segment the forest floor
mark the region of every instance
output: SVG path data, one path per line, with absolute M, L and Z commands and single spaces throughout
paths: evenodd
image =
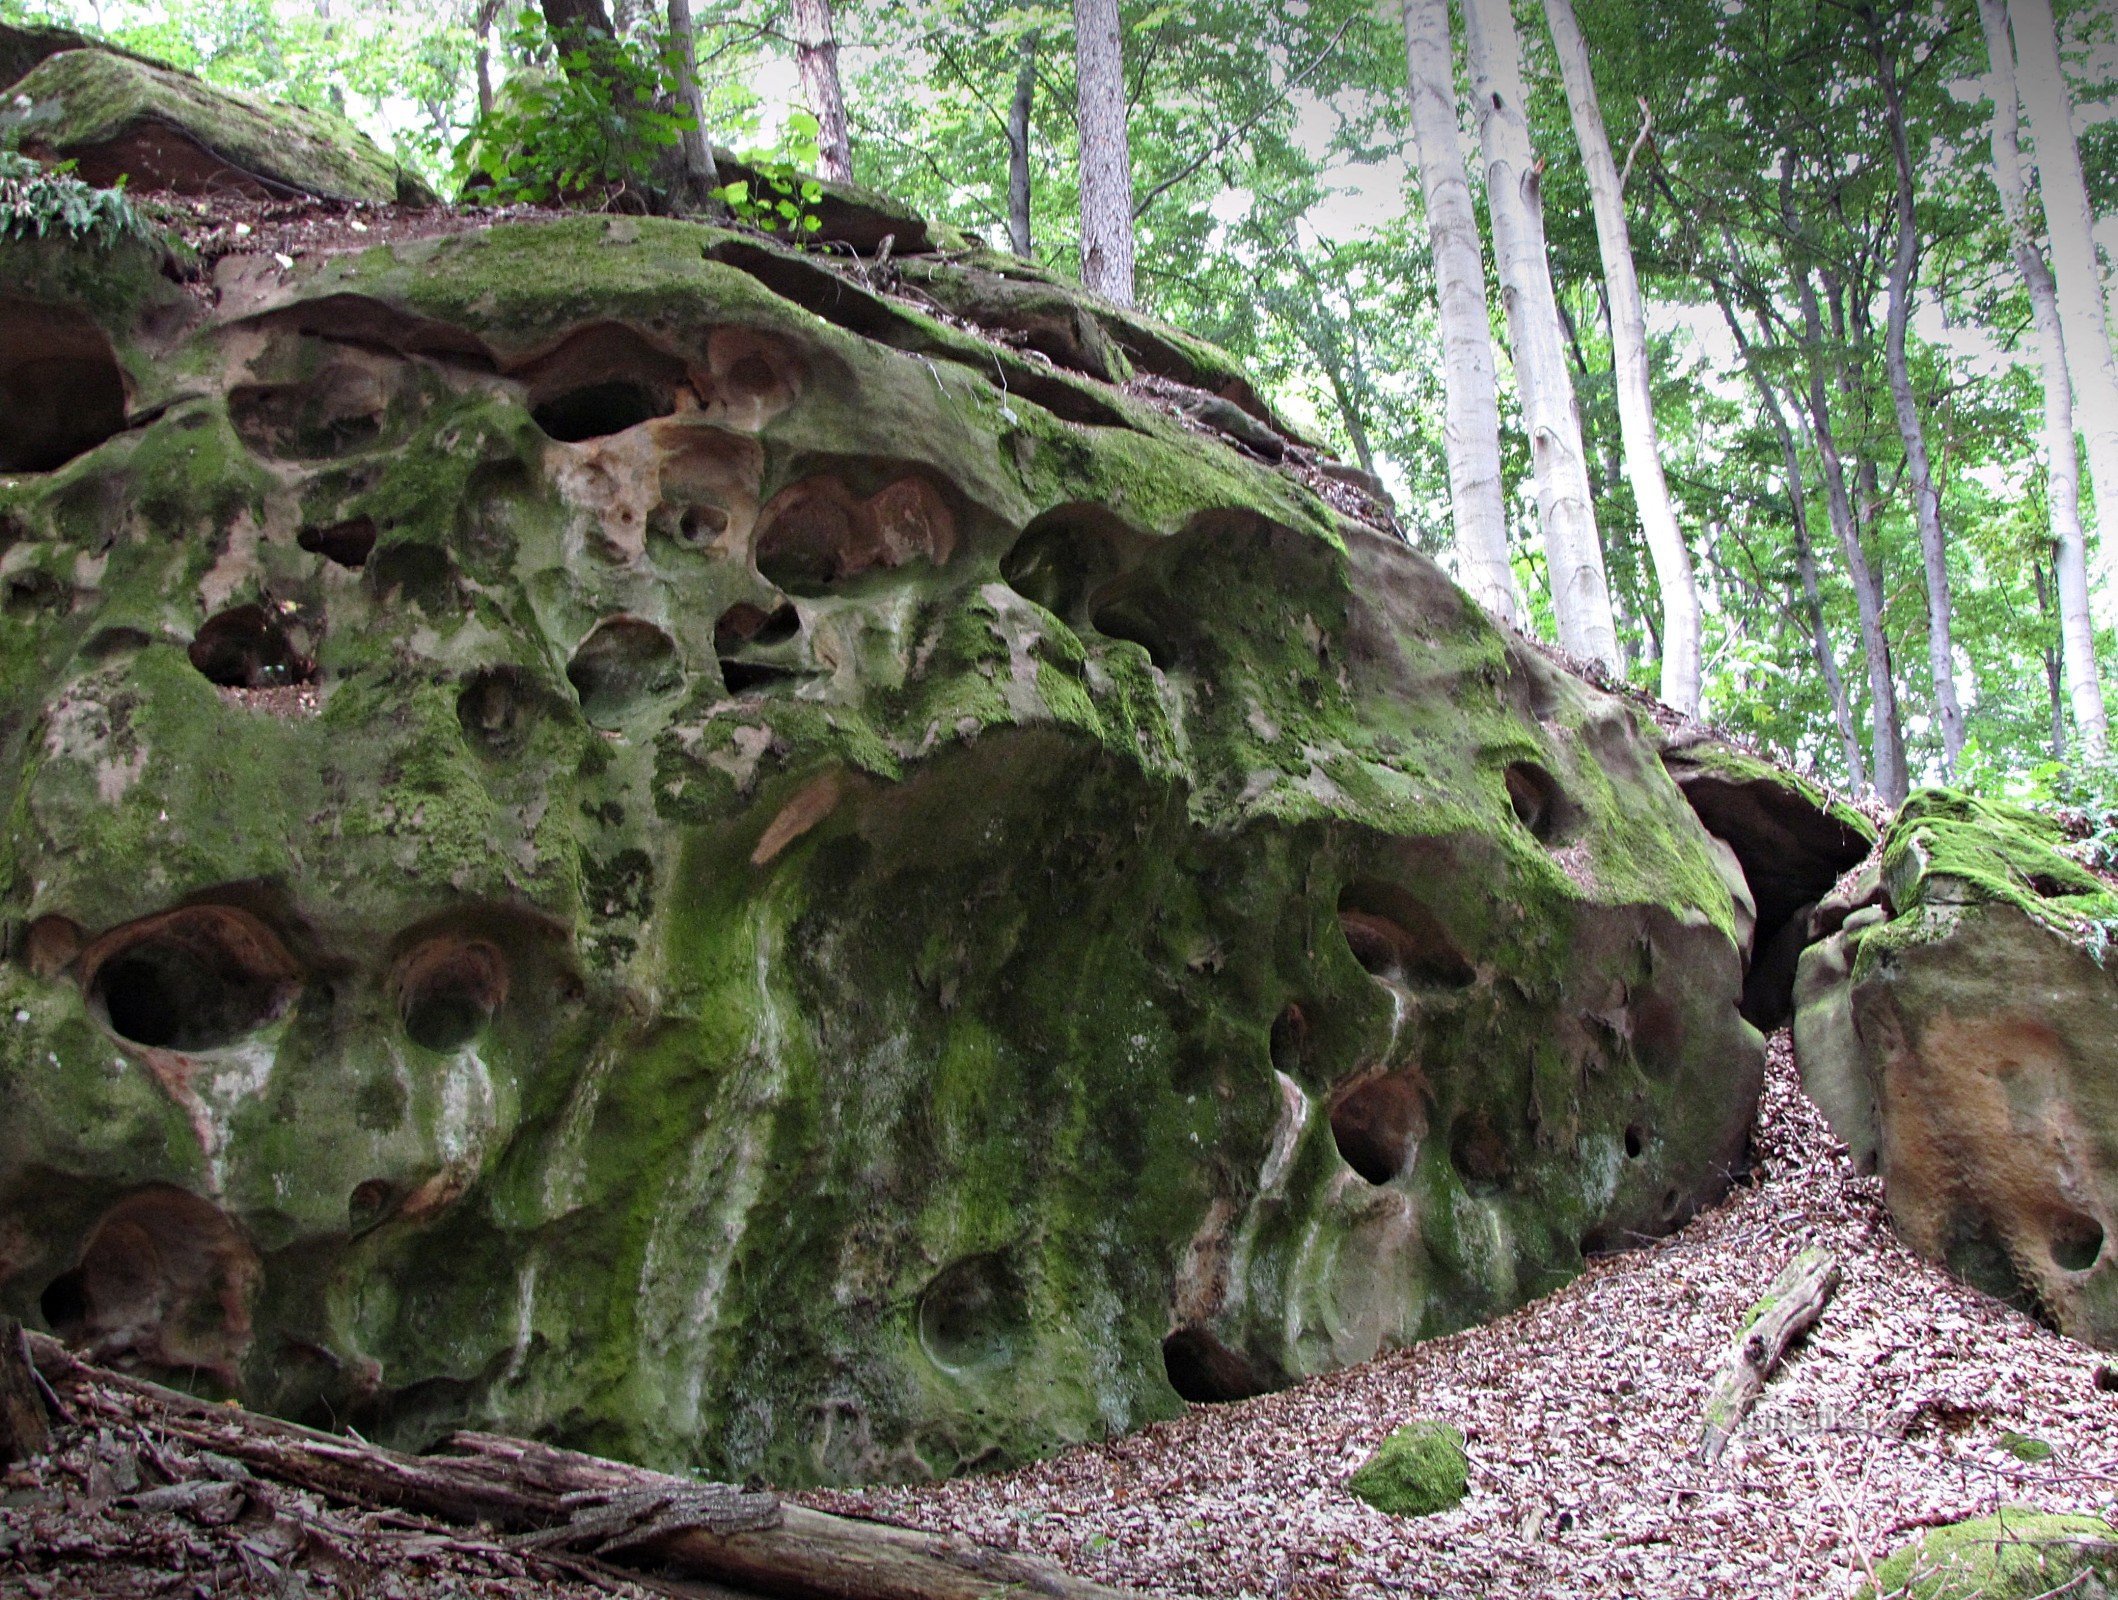
M 1044 1553 L 1081 1575 L 1169 1595 L 1295 1600 L 1444 1595 L 1706 1597 L 1836 1596 L 1860 1592 L 1871 1566 L 1919 1529 L 2021 1504 L 2052 1511 L 2101 1511 L 2118 1495 L 2118 1376 L 2101 1357 L 1910 1255 L 1892 1232 L 1875 1179 L 1858 1177 L 1798 1084 L 1786 1033 L 1774 1037 L 1750 1180 L 1671 1239 L 1595 1262 L 1577 1282 L 1499 1321 L 1248 1402 L 1194 1408 L 1183 1418 L 1009 1474 L 923 1487 L 807 1496 L 822 1507 L 961 1532 L 1001 1547 Z M 1795 1251 L 1813 1242 L 1840 1258 L 1844 1284 L 1716 1466 L 1696 1465 L 1703 1402 L 1744 1314 Z M 1471 1490 L 1457 1509 L 1422 1519 L 1387 1518 L 1351 1496 L 1344 1482 L 1389 1431 L 1416 1416 L 1453 1422 L 1467 1437 Z

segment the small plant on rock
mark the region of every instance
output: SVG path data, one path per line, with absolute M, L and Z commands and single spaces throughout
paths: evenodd
M 62 237 L 83 243 L 110 245 L 129 240 L 152 242 L 159 238 L 157 230 L 140 214 L 120 188 L 96 188 L 74 175 L 71 162 L 51 169 L 16 151 L 0 148 L 0 238 L 19 239 Z

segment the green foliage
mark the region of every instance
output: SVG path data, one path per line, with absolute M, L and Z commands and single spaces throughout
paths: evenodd
M 822 185 L 787 163 L 762 162 L 755 165 L 755 181 L 743 180 L 724 186 L 716 195 L 737 219 L 769 232 L 783 232 L 799 237 L 820 230 L 821 218 L 814 208 L 824 195 Z
M 110 245 L 130 240 L 149 242 L 160 239 L 158 231 L 140 213 L 120 189 L 96 189 L 73 174 L 70 162 L 52 170 L 15 151 L 0 149 L 0 238 L 26 239 L 59 236 L 94 245 Z
M 694 123 L 676 105 L 677 68 L 665 44 L 654 36 L 552 38 L 539 11 L 525 8 L 515 19 L 507 43 L 520 59 L 540 66 L 517 74 L 489 112 L 479 116 L 457 153 L 459 182 L 504 201 L 632 210 L 653 210 L 657 167 Z
M 1388 1515 L 1423 1516 L 1449 1509 L 1462 1500 L 1468 1484 L 1468 1464 L 1461 1432 L 1447 1423 L 1420 1419 L 1394 1430 L 1348 1481 L 1349 1491 Z

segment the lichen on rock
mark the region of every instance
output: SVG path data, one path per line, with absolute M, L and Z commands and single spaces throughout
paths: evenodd
M 1488 1317 L 1572 1277 L 1589 1253 L 1677 1227 L 1739 1168 L 1760 1071 L 1732 905 L 1702 830 L 1634 714 L 1499 630 L 1423 555 L 1338 515 L 1284 471 L 1082 374 L 1028 392 L 967 332 L 894 321 L 847 327 L 788 297 L 725 230 L 668 220 L 585 217 L 482 228 L 243 278 L 212 313 L 187 316 L 150 285 L 90 303 L 62 261 L 23 277 L 29 302 L 94 329 L 120 379 L 124 427 L 41 453 L 0 483 L 9 605 L 0 626 L 0 916 L 0 1307 L 108 1339 L 112 1355 L 397 1441 L 487 1424 L 666 1464 L 793 1482 L 939 1474 L 1020 1458 L 1287 1382 Z M 114 1304 L 94 1264 L 152 1213 L 183 1247 L 152 1253 L 185 1337 Z

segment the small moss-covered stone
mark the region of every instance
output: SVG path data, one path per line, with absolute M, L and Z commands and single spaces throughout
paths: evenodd
M 2029 1463 L 2043 1462 L 2052 1459 L 2054 1451 L 2050 1443 L 2040 1438 L 2008 1430 L 2001 1435 L 2001 1446 L 2018 1460 Z
M 1468 1459 L 1462 1432 L 1446 1422 L 1421 1419 L 1395 1429 L 1348 1481 L 1348 1490 L 1376 1509 L 1392 1516 L 1423 1516 L 1450 1509 L 1462 1500 L 1468 1484 Z
M 2051 1593 L 2106 1598 L 2118 1583 L 2118 1542 L 2110 1525 L 2100 1517 L 2076 1514 L 2052 1514 L 2013 1507 L 1997 1515 L 1927 1530 L 1880 1562 L 1875 1572 L 1879 1596 L 1908 1596 L 1915 1600 L 2026 1600 Z

